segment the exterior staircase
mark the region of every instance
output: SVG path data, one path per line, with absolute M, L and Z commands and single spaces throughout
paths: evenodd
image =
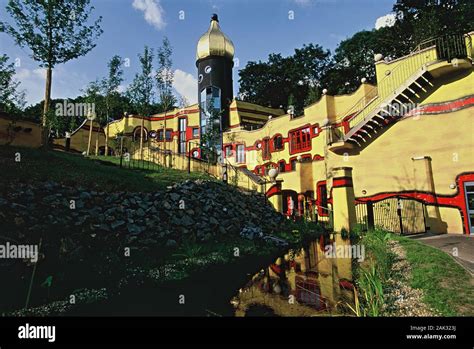
M 347 149 L 366 146 L 381 133 L 383 129 L 397 121 L 416 107 L 417 103 L 434 89 L 434 79 L 447 73 L 473 67 L 470 55 L 471 40 L 470 36 L 457 35 L 430 40 L 418 46 L 416 50 L 409 55 L 386 65 L 385 75 L 378 83 L 374 89 L 370 91 L 340 118 L 334 123 L 339 125 L 342 120 L 348 124 L 343 132 L 333 125 L 329 128 L 328 139 L 329 150 Z

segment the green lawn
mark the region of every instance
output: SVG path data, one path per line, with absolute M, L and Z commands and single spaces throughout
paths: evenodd
M 0 164 L 1 170 L 0 182 L 8 183 L 15 180 L 23 181 L 36 180 L 43 181 L 50 180 L 76 186 L 80 185 L 90 188 L 94 187 L 106 191 L 120 190 L 137 191 L 154 191 L 164 189 L 168 186 L 187 179 L 212 179 L 205 174 L 195 172 L 190 174 L 185 171 L 166 168 L 156 165 L 150 167 L 150 169 L 136 170 L 125 168 L 119 168 L 115 163 L 120 159 L 112 158 L 107 162 L 102 158 L 86 158 L 80 155 L 51 150 L 47 152 L 41 150 L 17 147 L 0 146 Z M 21 155 L 21 161 L 16 162 L 15 157 L 17 153 Z
M 437 310 L 444 316 L 474 316 L 474 279 L 459 265 L 447 254 L 439 250 L 405 237 L 393 236 L 405 249 L 407 254 L 407 259 L 412 267 L 412 275 L 411 286 L 420 289 L 424 291 L 424 300 L 428 305 Z

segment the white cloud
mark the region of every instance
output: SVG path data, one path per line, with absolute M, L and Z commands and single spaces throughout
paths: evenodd
M 173 87 L 176 91 L 176 92 L 187 100 L 189 105 L 197 103 L 197 88 L 198 84 L 196 78 L 192 75 L 176 68 L 174 75 Z
M 59 66 L 53 70 L 52 79 L 52 87 L 51 98 L 74 98 L 80 94 L 80 90 L 86 86 L 88 79 L 83 75 L 66 70 L 64 67 Z M 19 89 L 24 91 L 25 89 L 27 105 L 38 103 L 44 99 L 46 73 L 43 68 L 29 69 L 25 68 L 21 68 L 16 71 L 15 78 L 20 82 Z
M 160 0 L 134 0 L 132 4 L 133 8 L 142 11 L 144 14 L 145 21 L 156 28 L 156 29 L 160 30 L 164 28 L 166 24 L 164 18 L 164 11 L 160 3 Z
M 311 0 L 293 0 L 297 5 L 304 6 L 309 5 L 311 2 Z
M 377 19 L 375 25 L 375 29 L 379 29 L 383 27 L 390 27 L 394 25 L 396 21 L 396 15 L 392 13 L 390 13 Z

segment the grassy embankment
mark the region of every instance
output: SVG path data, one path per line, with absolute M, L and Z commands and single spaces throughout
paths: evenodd
M 392 276 L 392 268 L 394 257 L 388 245 L 389 240 L 398 242 L 406 252 L 406 259 L 411 267 L 411 276 L 408 282 L 410 287 L 423 290 L 423 302 L 443 316 L 472 316 L 474 312 L 474 279 L 446 253 L 409 238 L 396 235 L 381 231 L 375 231 L 362 235 L 360 243 L 365 244 L 368 257 L 364 263 L 356 268 L 357 281 L 360 303 L 354 307 L 354 312 L 361 316 L 377 316 L 382 315 L 382 308 L 385 302 L 384 295 L 387 285 L 387 280 Z
M 0 161 L 2 172 L 0 179 L 0 191 L 14 189 L 14 181 L 23 182 L 53 181 L 76 187 L 80 186 L 89 190 L 143 192 L 164 190 L 168 186 L 187 179 L 213 179 L 206 175 L 199 173 L 191 173 L 162 167 L 155 165 L 149 170 L 136 170 L 125 168 L 91 158 L 55 151 L 44 152 L 40 150 L 0 146 Z M 175 283 L 177 279 L 184 280 L 211 267 L 218 265 L 226 266 L 237 262 L 243 259 L 234 257 L 235 246 L 239 247 L 240 256 L 253 258 L 252 268 L 259 269 L 258 259 L 263 263 L 269 263 L 285 249 L 260 241 L 247 240 L 238 236 L 231 236 L 218 241 L 201 244 L 192 241 L 188 241 L 163 254 L 163 265 L 158 267 L 174 266 L 170 281 Z M 296 225 L 288 223 L 281 227 L 281 231 L 275 232 L 275 235 L 288 240 L 292 247 L 309 241 L 323 232 L 314 225 L 300 224 Z M 142 265 L 148 271 L 153 270 L 155 266 Z M 21 157 L 19 162 L 15 162 L 15 157 L 18 153 Z M 250 273 L 257 271 L 252 269 L 243 272 Z M 117 163 L 117 158 L 111 161 Z
M 121 168 L 113 164 L 119 162 L 119 158 L 110 158 L 110 162 L 102 161 L 80 155 L 54 151 L 45 152 L 40 150 L 16 147 L 0 146 L 0 163 L 2 167 L 2 175 L 0 179 L 0 183 L 6 183 L 17 180 L 22 182 L 35 180 L 42 181 L 49 180 L 71 185 L 79 186 L 107 191 L 123 190 L 128 191 L 147 192 L 165 189 L 168 185 L 188 179 L 213 179 L 205 174 L 196 172 L 188 174 L 187 172 L 163 167 L 154 164 L 148 169 L 133 170 L 125 167 Z M 16 153 L 20 154 L 20 162 L 15 162 Z

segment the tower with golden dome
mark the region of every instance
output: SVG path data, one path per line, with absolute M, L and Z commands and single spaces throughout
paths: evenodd
M 204 134 L 209 126 L 209 114 L 207 111 L 212 107 L 221 111 L 220 128 L 221 132 L 225 130 L 229 127 L 229 106 L 233 99 L 233 90 L 232 75 L 234 52 L 234 46 L 231 40 L 221 31 L 217 14 L 213 14 L 211 18 L 209 29 L 200 38 L 198 42 L 196 56 L 196 65 L 198 69 L 198 98 L 200 109 L 200 123 L 201 135 Z

